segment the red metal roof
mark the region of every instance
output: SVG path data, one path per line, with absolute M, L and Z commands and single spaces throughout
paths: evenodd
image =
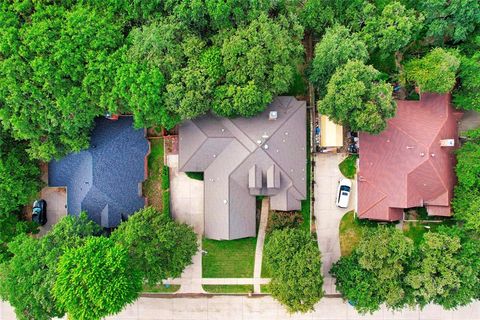
M 397 112 L 394 118 L 388 120 L 387 129 L 377 136 L 360 132 L 360 156 L 358 178 L 358 216 L 361 218 L 390 221 L 399 220 L 403 218 L 403 208 L 425 206 L 430 215 L 438 215 L 447 216 L 451 215 L 450 204 L 456 179 L 454 172 L 455 157 L 453 152 L 458 145 L 458 133 L 457 124 L 462 114 L 451 107 L 449 94 L 435 94 L 423 93 L 420 101 L 397 101 Z M 441 147 L 440 142 L 444 139 L 454 139 L 456 147 Z

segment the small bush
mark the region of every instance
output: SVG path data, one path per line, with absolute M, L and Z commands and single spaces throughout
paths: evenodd
M 162 190 L 168 190 L 169 188 L 169 167 L 167 166 L 163 166 L 162 169 L 162 182 L 161 187 L 162 185 Z
M 356 164 L 357 156 L 355 155 L 350 155 L 344 159 L 339 165 L 339 169 L 344 176 L 349 179 L 353 179 L 355 177 L 356 171 Z
M 302 215 L 298 212 L 294 211 L 271 211 L 269 217 L 266 232 L 269 233 L 273 232 L 275 230 L 281 230 L 287 228 L 295 228 L 299 227 L 302 223 L 303 219 Z
M 170 192 L 167 190 L 163 190 L 162 195 L 162 213 L 167 216 L 170 216 Z
M 202 172 L 186 172 L 186 174 L 189 178 L 201 181 L 205 180 L 204 179 L 204 173 Z

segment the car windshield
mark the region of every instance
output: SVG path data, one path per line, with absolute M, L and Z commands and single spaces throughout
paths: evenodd
M 341 186 L 340 190 L 343 191 L 350 191 L 350 187 L 346 186 Z

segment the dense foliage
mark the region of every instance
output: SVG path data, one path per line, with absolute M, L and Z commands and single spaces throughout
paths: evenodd
M 447 309 L 451 309 L 468 304 L 478 297 L 478 290 L 480 282 L 480 268 L 478 257 L 480 250 L 479 241 L 475 238 L 456 227 L 440 227 L 438 231 L 425 233 L 421 241 L 417 246 L 398 229 L 389 227 L 373 227 L 364 232 L 358 246 L 351 255 L 342 258 L 332 267 L 331 272 L 336 278 L 337 289 L 352 303 L 359 312 L 364 313 L 376 311 L 383 304 L 392 309 L 397 309 L 418 304 L 424 306 L 429 303 L 436 303 Z
M 391 94 L 391 86 L 381 79 L 380 72 L 376 70 L 371 66 L 366 65 L 360 61 L 353 61 L 349 60 L 345 65 L 337 69 L 331 78 L 327 86 L 327 92 L 323 100 L 319 101 L 319 111 L 324 114 L 328 115 L 331 120 L 337 123 L 348 125 L 354 131 L 363 131 L 371 133 L 380 133 L 386 126 L 386 119 L 393 117 L 396 109 L 396 105 Z
M 321 273 L 321 262 L 317 242 L 307 233 L 300 229 L 296 229 L 286 228 L 287 229 L 273 231 L 270 236 L 264 250 L 266 265 L 272 275 L 272 279 L 269 285 L 269 289 L 273 297 L 281 302 L 286 307 L 289 312 L 305 312 L 313 310 L 314 305 L 323 297 L 323 277 Z
M 455 188 L 454 193 L 453 206 L 456 219 L 463 220 L 466 228 L 480 232 L 480 164 L 478 160 L 480 157 L 480 129 L 467 132 L 468 141 L 463 144 L 461 148 L 457 150 L 457 160 L 456 171 L 458 182 Z
M 112 239 L 119 243 L 128 249 L 133 264 L 139 268 L 143 276 L 148 283 L 153 286 L 162 280 L 169 278 L 176 278 L 180 276 L 185 267 L 192 263 L 192 258 L 197 250 L 197 238 L 192 228 L 184 224 L 180 224 L 173 221 L 170 217 L 159 212 L 150 206 L 137 212 L 126 221 L 122 223 L 112 235 Z
M 356 309 L 363 313 L 377 311 L 383 302 L 391 308 L 398 308 L 403 306 L 407 299 L 403 281 L 409 261 L 414 249 L 413 241 L 405 237 L 400 230 L 393 228 L 381 227 L 366 230 L 359 245 L 351 256 L 343 257 L 332 267 L 331 272 L 337 279 L 337 288 L 347 299 L 353 303 Z
M 251 116 L 263 110 L 275 96 L 288 91 L 303 53 L 301 42 L 303 29 L 290 5 L 285 2 L 275 2 L 267 0 L 248 2 L 233 0 L 222 2 L 207 0 L 191 1 L 141 2 L 113 1 L 106 5 L 101 1 L 23 2 L 21 6 L 9 1 L 0 7 L 0 122 L 16 139 L 28 141 L 28 152 L 31 157 L 46 160 L 86 148 L 94 118 L 107 112 L 133 113 L 137 127 L 158 125 L 170 128 L 183 119 L 189 119 L 213 110 L 219 114 Z
M 419 88 L 421 92 L 446 93 L 451 91 L 456 81 L 456 77 L 460 64 L 459 58 L 454 52 L 450 52 L 441 48 L 435 48 L 422 58 L 409 61 L 405 64 L 405 74 L 404 76 L 406 81 L 415 83 Z
M 7 300 L 14 308 L 18 319 L 33 320 L 48 320 L 54 317 L 62 317 L 66 311 L 57 304 L 53 296 L 53 287 L 57 277 L 57 269 L 60 258 L 67 248 L 75 248 L 83 244 L 85 238 L 99 233 L 100 229 L 96 224 L 88 220 L 87 215 L 83 213 L 79 217 L 67 216 L 62 219 L 42 238 L 36 239 L 24 235 L 17 238 L 9 244 L 8 250 L 12 257 L 7 263 L 0 265 L 0 297 Z
M 325 96 L 327 84 L 337 68 L 342 66 L 350 60 L 367 61 L 369 56 L 365 43 L 361 40 L 357 34 L 352 34 L 346 27 L 340 26 L 336 26 L 326 30 L 325 34 L 319 43 L 315 47 L 315 55 L 312 63 L 312 67 L 309 78 L 311 82 L 319 92 L 320 96 Z
M 53 294 L 59 306 L 67 312 L 70 318 L 82 320 L 90 320 L 101 319 L 106 316 L 120 312 L 126 304 L 133 302 L 138 296 L 142 288 L 142 276 L 136 266 L 132 264 L 126 248 L 109 238 L 103 237 L 93 237 L 87 239 L 82 246 L 75 248 L 67 248 L 64 254 L 60 258 L 57 269 L 57 278 L 53 287 Z

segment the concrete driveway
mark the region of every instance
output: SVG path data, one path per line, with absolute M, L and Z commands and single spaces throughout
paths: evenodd
M 185 173 L 178 171 L 178 155 L 169 155 L 167 158 L 167 163 L 170 168 L 170 185 L 171 207 L 172 217 L 177 221 L 185 223 L 193 227 L 198 236 L 199 248 L 201 249 L 202 237 L 204 230 L 204 182 L 189 178 Z M 193 258 L 193 263 L 185 269 L 181 276 L 180 280 L 182 284 L 179 293 L 204 293 L 201 283 L 202 273 L 202 255 L 201 250 L 199 250 Z
M 38 235 L 41 236 L 48 232 L 54 224 L 55 224 L 63 217 L 67 216 L 67 193 L 65 187 L 46 187 L 41 190 L 41 198 L 47 202 L 47 223 L 39 228 L 40 230 Z
M 337 208 L 335 204 L 336 194 L 339 179 L 343 177 L 338 168 L 338 164 L 347 156 L 344 154 L 317 154 L 315 157 L 315 189 L 314 193 L 315 199 L 314 208 L 314 212 L 316 220 L 316 228 L 319 246 L 322 256 L 322 272 L 324 276 L 324 283 L 323 287 L 326 294 L 333 294 L 337 293 L 335 289 L 334 278 L 329 274 L 332 264 L 336 262 L 340 257 L 339 232 L 340 221 L 344 214 L 353 209 L 356 196 L 356 183 L 352 179 L 352 190 L 350 198 L 350 205 L 348 209 Z

